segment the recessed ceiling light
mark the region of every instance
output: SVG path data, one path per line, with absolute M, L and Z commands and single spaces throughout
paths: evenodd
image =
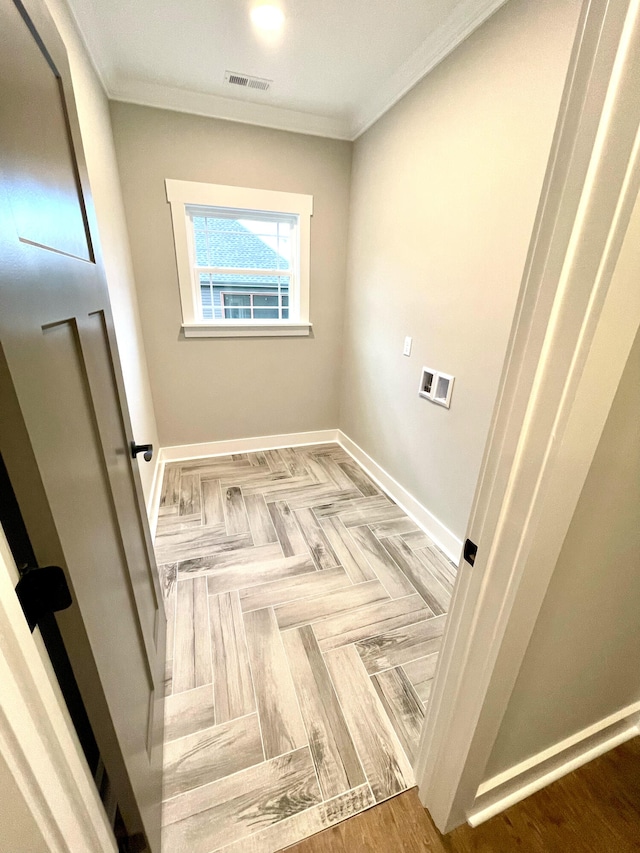
M 283 25 L 285 17 L 283 12 L 278 6 L 267 4 L 262 4 L 254 7 L 251 11 L 251 18 L 255 26 L 263 30 L 274 31 L 281 29 Z

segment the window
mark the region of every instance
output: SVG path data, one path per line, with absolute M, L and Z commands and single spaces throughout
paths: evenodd
M 167 179 L 166 186 L 172 216 L 183 317 L 183 328 L 186 336 L 210 336 L 308 335 L 310 330 L 309 315 L 309 251 L 312 196 L 180 181 Z

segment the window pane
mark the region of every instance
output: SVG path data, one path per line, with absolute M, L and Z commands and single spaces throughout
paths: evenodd
M 272 309 L 264 308 L 254 308 L 254 319 L 258 320 L 275 319 L 279 319 L 279 312 L 277 308 Z
M 193 220 L 196 263 L 200 266 L 208 266 L 237 268 L 276 269 L 290 269 L 290 239 L 283 234 L 279 235 L 280 222 L 265 222 L 258 220 L 239 220 L 223 218 L 194 216 Z
M 289 319 L 289 310 L 287 309 L 283 309 L 282 312 L 282 319 Z
M 230 306 L 249 306 L 251 303 L 249 294 L 244 294 L 224 293 L 223 296 L 225 307 Z
M 254 306 L 258 307 L 263 306 L 278 306 L 278 298 L 277 294 L 269 295 L 256 294 L 254 297 Z
M 282 305 L 284 306 L 288 306 L 289 304 L 289 298 L 286 292 L 283 292 L 282 299 Z
M 224 308 L 225 319 L 251 319 L 251 308 Z

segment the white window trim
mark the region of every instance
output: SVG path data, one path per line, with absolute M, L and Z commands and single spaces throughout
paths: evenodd
M 166 193 L 171 210 L 182 311 L 182 326 L 185 337 L 231 337 L 298 336 L 309 335 L 312 327 L 309 318 L 310 241 L 310 220 L 313 213 L 313 197 L 309 195 L 169 179 L 165 179 Z M 242 209 L 249 211 L 295 214 L 299 219 L 298 315 L 289 320 L 259 322 L 253 321 L 202 321 L 199 309 L 199 299 L 193 274 L 194 262 L 192 239 L 186 206 L 197 205 Z

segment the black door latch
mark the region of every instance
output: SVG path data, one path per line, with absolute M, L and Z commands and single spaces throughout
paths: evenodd
M 464 546 L 464 560 L 473 566 L 477 555 L 477 545 L 469 539 L 466 539 Z
M 26 569 L 17 584 L 15 590 L 32 633 L 41 619 L 48 614 L 68 608 L 72 603 L 72 597 L 62 568 L 55 566 L 48 566 Z

